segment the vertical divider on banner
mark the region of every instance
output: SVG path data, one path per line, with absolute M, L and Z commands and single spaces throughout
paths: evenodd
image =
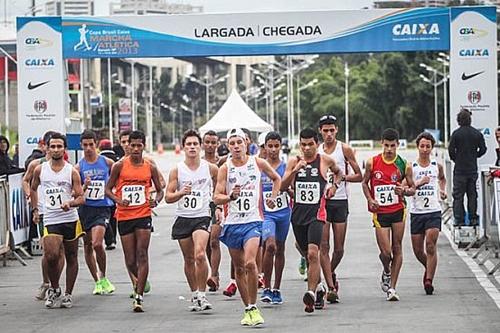
M 53 130 L 65 133 L 65 120 L 68 107 L 67 86 L 64 74 L 64 67 L 61 17 L 18 17 L 17 22 L 18 89 L 18 115 L 20 164 L 22 165 L 32 150 L 37 147 L 38 141 L 46 131 Z

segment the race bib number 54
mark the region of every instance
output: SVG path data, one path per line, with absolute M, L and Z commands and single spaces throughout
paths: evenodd
M 122 189 L 122 200 L 126 200 L 129 201 L 129 206 L 138 206 L 142 205 L 146 203 L 145 186 L 141 185 L 125 185 Z
M 379 185 L 374 187 L 375 196 L 375 200 L 379 203 L 380 206 L 388 206 L 396 204 L 400 203 L 399 202 L 399 197 L 395 192 L 395 185 Z

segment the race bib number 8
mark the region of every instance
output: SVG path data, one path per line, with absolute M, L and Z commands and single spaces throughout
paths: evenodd
M 273 212 L 281 210 L 288 207 L 288 197 L 286 193 L 284 193 L 280 192 L 276 198 L 275 200 L 275 204 L 274 208 L 270 208 L 267 204 L 266 199 L 271 197 L 273 192 L 269 191 L 265 191 L 267 192 L 263 192 L 264 200 L 264 208 L 266 212 Z
M 122 189 L 122 200 L 126 200 L 129 201 L 129 206 L 139 206 L 145 204 L 146 202 L 145 187 L 142 185 L 125 185 Z
M 66 192 L 62 187 L 52 187 L 50 188 L 46 188 L 45 193 L 45 208 L 48 209 L 60 209 L 60 208 L 63 203 L 64 202 L 69 200 L 69 197 Z
M 375 186 L 374 190 L 375 194 L 375 199 L 379 204 L 381 206 L 388 206 L 396 204 L 400 203 L 399 202 L 399 197 L 395 192 L 395 185 L 377 185 L 379 186 Z
M 252 190 L 241 190 L 240 195 L 236 200 L 232 201 L 230 207 L 231 211 L 238 213 L 242 213 L 246 214 L 251 212 L 256 209 L 257 195 L 256 191 Z
M 93 180 L 88 187 L 85 196 L 87 200 L 100 200 L 104 199 L 105 193 L 105 182 L 101 180 Z
M 179 202 L 180 208 L 184 210 L 200 210 L 202 207 L 202 193 L 199 191 L 191 191 L 191 195 L 185 195 Z
M 315 204 L 319 203 L 320 199 L 320 186 L 319 182 L 296 182 L 295 197 L 295 201 L 300 204 Z

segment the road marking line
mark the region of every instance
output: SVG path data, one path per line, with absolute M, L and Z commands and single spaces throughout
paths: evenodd
M 490 280 L 488 276 L 478 264 L 464 251 L 459 249 L 453 240 L 451 236 L 451 232 L 446 225 L 444 226 L 443 231 L 447 238 L 451 246 L 457 255 L 464 261 L 475 276 L 477 280 L 490 297 L 495 303 L 500 310 L 500 292 L 493 284 Z

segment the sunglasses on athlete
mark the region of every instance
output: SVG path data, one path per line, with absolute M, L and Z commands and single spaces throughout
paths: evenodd
M 320 126 L 325 124 L 327 123 L 331 123 L 335 124 L 337 119 L 335 116 L 331 115 L 323 115 L 319 120 L 319 124 Z

